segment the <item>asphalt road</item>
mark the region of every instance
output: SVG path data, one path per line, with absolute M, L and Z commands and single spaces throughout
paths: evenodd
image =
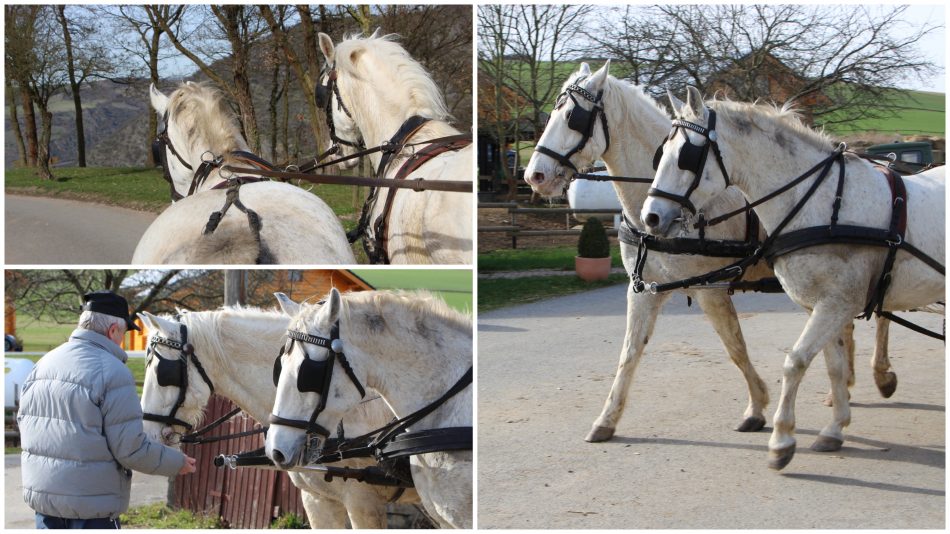
M 900 381 L 892 399 L 881 399 L 873 383 L 868 362 L 873 348 L 873 325 L 863 321 L 857 325 L 857 383 L 852 392 L 852 419 L 842 451 L 818 454 L 807 449 L 830 417 L 830 409 L 821 404 L 829 385 L 822 356 L 815 358 L 799 391 L 797 406 L 798 454 L 781 473 L 767 468 L 767 445 L 772 423 L 758 433 L 734 432 L 746 403 L 745 382 L 726 356 L 711 326 L 696 307 L 687 308 L 685 296 L 675 296 L 669 301 L 637 371 L 625 414 L 612 441 L 593 445 L 583 439 L 602 406 L 613 378 L 624 333 L 625 287 L 618 286 L 481 314 L 478 329 L 478 528 L 835 528 L 945 528 L 945 345 L 891 325 L 891 361 Z M 803 328 L 807 315 L 783 295 L 737 295 L 736 302 L 753 363 L 769 387 L 772 401 L 766 411 L 770 422 L 777 402 L 784 355 Z M 913 314 L 923 325 L 940 330 L 941 316 Z
M 5 199 L 5 255 L 7 264 L 30 265 L 65 264 L 129 264 L 139 239 L 157 215 L 118 207 L 79 201 L 6 194 Z
M 30 529 L 35 528 L 35 512 L 26 505 L 22 496 L 20 454 L 6 454 L 4 474 L 5 479 L 4 529 Z M 165 501 L 169 479 L 161 476 L 156 476 L 133 472 L 130 503 L 131 507 Z

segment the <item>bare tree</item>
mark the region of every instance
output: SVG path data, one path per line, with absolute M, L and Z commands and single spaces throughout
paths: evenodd
M 39 144 L 33 99 L 31 79 L 34 52 L 33 47 L 36 19 L 39 15 L 40 6 L 27 6 L 5 5 L 5 59 L 6 81 L 15 81 L 23 112 L 25 148 L 25 166 L 37 167 Z
M 480 107 L 486 110 L 479 118 L 481 127 L 483 118 L 492 132 L 502 153 L 507 141 L 508 131 L 506 118 L 503 111 L 506 107 L 505 97 L 508 63 L 506 57 L 509 39 L 513 30 L 505 6 L 497 4 L 486 4 L 478 7 L 478 15 L 479 47 L 478 51 L 480 92 L 483 86 L 491 90 L 491 102 L 480 101 Z M 514 176 L 504 163 L 504 154 L 497 155 L 493 171 L 500 173 L 502 178 L 508 185 L 508 200 L 513 199 L 517 189 Z
M 552 101 L 561 84 L 563 76 L 559 64 L 572 58 L 580 50 L 579 42 L 585 19 L 591 10 L 591 6 L 575 5 L 552 5 L 521 4 L 507 6 L 505 15 L 514 29 L 508 39 L 506 53 L 513 57 L 505 82 L 532 105 L 531 116 L 535 140 L 544 128 L 543 108 Z
M 252 150 L 260 152 L 260 136 L 250 84 L 252 49 L 266 33 L 266 27 L 256 15 L 257 11 L 246 5 L 211 5 L 210 16 L 203 16 L 194 30 L 211 34 L 203 35 L 206 48 L 185 46 L 184 36 L 187 32 L 182 28 L 183 16 L 176 25 L 159 11 L 149 7 L 156 20 L 175 48 L 194 63 L 202 72 L 224 91 L 237 106 L 244 134 Z M 230 82 L 213 69 L 207 61 L 199 56 L 198 50 L 205 57 L 218 55 L 230 65 L 231 75 Z M 192 12 L 201 6 L 189 6 L 186 11 Z M 226 41 L 227 46 L 219 47 L 217 41 Z
M 933 73 L 936 66 L 922 55 L 917 44 L 940 25 L 936 21 L 913 26 L 903 20 L 907 6 L 826 6 L 783 4 L 727 5 L 676 5 L 635 8 L 626 8 L 623 18 L 605 16 L 588 35 L 597 50 L 629 63 L 636 83 L 661 84 L 678 92 L 688 83 L 707 93 L 719 91 L 738 101 L 770 100 L 779 103 L 791 101 L 806 109 L 817 124 L 828 125 L 894 115 L 893 101 L 901 94 L 894 90 L 907 79 Z
M 10 78 L 5 80 L 5 91 L 7 96 L 11 127 L 18 151 L 18 157 L 15 163 L 16 166 L 25 166 L 27 159 L 27 152 L 19 122 L 19 119 L 17 111 L 16 94 L 13 89 Z
M 158 21 L 159 17 L 167 21 L 168 25 L 175 26 L 181 17 L 184 7 L 164 4 L 147 6 L 141 5 L 126 5 L 104 6 L 96 8 L 95 13 L 111 18 L 118 22 L 118 28 L 125 31 L 116 32 L 112 43 L 129 57 L 128 66 L 131 79 L 137 79 L 136 73 L 144 68 L 149 82 L 157 87 L 161 79 L 159 68 L 159 62 L 170 54 L 162 52 L 162 38 L 164 31 Z M 148 113 L 148 125 L 142 147 L 149 147 L 157 132 L 158 119 L 155 113 Z M 159 165 L 153 158 L 152 150 L 146 150 L 148 166 Z

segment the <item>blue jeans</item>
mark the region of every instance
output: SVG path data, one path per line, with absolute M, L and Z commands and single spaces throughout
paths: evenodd
M 37 512 L 36 514 L 36 529 L 121 529 L 118 519 L 103 518 L 85 519 L 68 519 L 45 515 Z

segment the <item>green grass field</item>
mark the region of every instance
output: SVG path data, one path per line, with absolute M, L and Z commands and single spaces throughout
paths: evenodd
M 509 271 L 521 271 L 537 269 L 574 270 L 574 259 L 577 253 L 576 246 L 561 246 L 537 249 L 512 249 L 496 250 L 478 255 L 478 272 Z M 612 267 L 622 267 L 622 262 L 619 245 L 611 246 Z
M 396 269 L 353 269 L 352 272 L 378 289 L 426 289 L 441 296 L 449 305 L 459 310 L 470 312 L 473 308 L 472 285 L 472 277 L 471 270 L 467 269 L 436 270 L 432 269 L 420 270 Z
M 64 167 L 53 169 L 56 180 L 52 181 L 41 180 L 29 169 L 21 168 L 7 169 L 5 173 L 5 192 L 15 193 L 85 200 L 156 212 L 160 212 L 170 204 L 169 186 L 162 178 L 162 170 L 147 168 Z M 344 227 L 348 230 L 356 225 L 356 215 L 362 203 L 362 190 L 359 199 L 354 199 L 354 187 L 345 185 L 317 185 L 312 188 L 306 187 L 326 202 L 341 219 Z
M 575 276 L 549 276 L 508 279 L 483 279 L 479 281 L 479 297 L 478 304 L 480 312 L 511 306 L 529 303 L 613 285 L 626 283 L 628 280 L 626 274 L 611 274 L 606 281 L 586 282 Z
M 906 91 L 899 94 L 894 104 L 896 115 L 890 118 L 861 120 L 846 124 L 826 126 L 826 130 L 833 135 L 840 136 L 852 136 L 858 133 L 878 133 L 898 136 L 921 135 L 945 136 L 945 95 L 941 93 Z

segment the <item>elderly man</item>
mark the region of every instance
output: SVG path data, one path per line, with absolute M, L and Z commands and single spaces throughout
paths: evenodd
M 118 517 L 129 505 L 132 470 L 169 477 L 195 472 L 195 460 L 175 449 L 150 441 L 143 431 L 142 414 L 133 376 L 125 364 L 128 355 L 119 347 L 128 328 L 138 329 L 131 319 L 125 298 L 108 291 L 85 294 L 78 325 L 67 342 L 46 354 L 36 365 L 22 388 L 21 403 L 17 418 L 21 434 L 23 497 L 36 514 L 36 528 L 119 528 Z

